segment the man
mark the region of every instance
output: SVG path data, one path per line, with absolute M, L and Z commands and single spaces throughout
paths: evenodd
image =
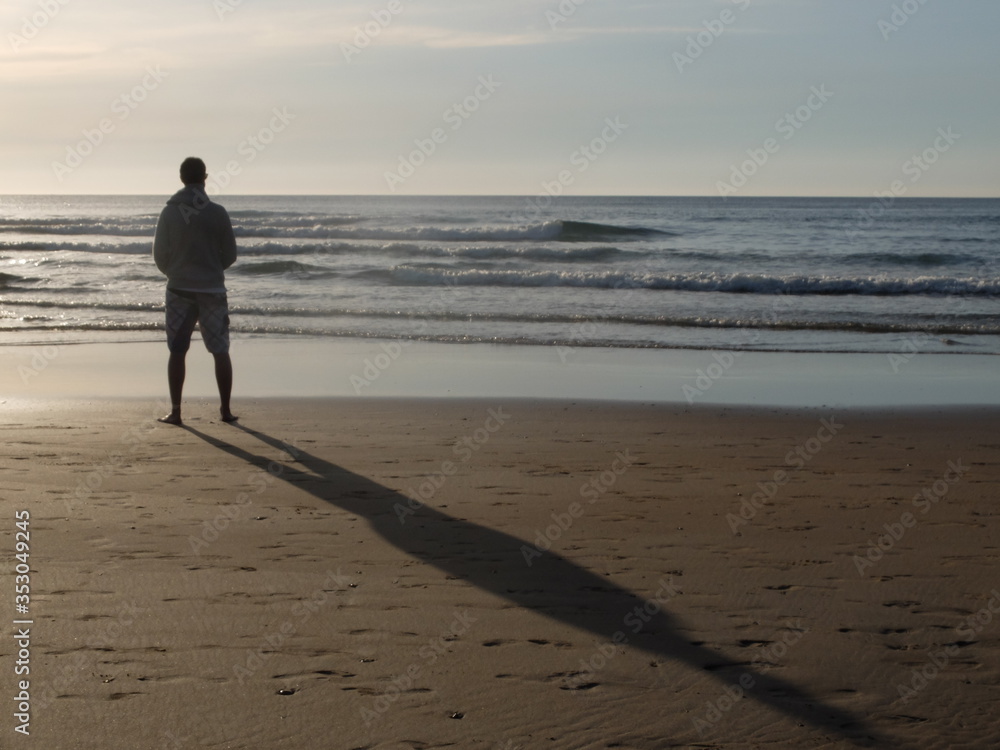
M 220 414 L 224 423 L 237 421 L 230 408 L 233 373 L 229 350 L 229 318 L 224 273 L 236 260 L 237 251 L 234 233 L 229 215 L 223 207 L 211 201 L 205 192 L 206 168 L 202 159 L 189 157 L 180 166 L 180 177 L 185 186 L 172 197 L 160 214 L 154 239 L 153 256 L 158 269 L 167 276 L 166 303 L 166 329 L 169 352 L 168 381 L 172 407 L 171 412 L 158 420 L 167 424 L 181 425 L 181 403 L 185 372 L 185 359 L 195 324 L 199 323 L 204 344 L 215 360 L 215 372 L 220 398 Z

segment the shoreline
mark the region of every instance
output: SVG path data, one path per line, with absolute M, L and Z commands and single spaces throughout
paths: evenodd
M 723 405 L 862 408 L 922 406 L 1000 406 L 1000 357 L 990 355 L 743 352 L 704 349 L 636 350 L 476 344 L 450 344 L 372 339 L 273 339 L 263 337 L 234 339 L 232 350 L 235 374 L 234 399 L 299 397 L 524 398 Z M 1 347 L 6 366 L 0 367 L 0 393 L 23 398 L 156 397 L 165 394 L 166 346 L 152 341 Z M 210 357 L 196 339 L 189 354 L 185 398 L 209 398 L 216 394 Z

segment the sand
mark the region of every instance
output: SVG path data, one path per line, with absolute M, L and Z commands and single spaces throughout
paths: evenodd
M 332 338 L 240 336 L 232 344 L 237 397 L 542 398 L 794 407 L 876 408 L 931 404 L 957 406 L 999 404 L 1000 356 L 913 353 L 911 341 L 901 339 L 898 353 L 861 353 L 676 350 L 490 345 Z M 165 347 L 161 341 L 73 344 L 55 341 L 27 346 L 0 345 L 0 398 L 88 398 L 155 397 L 165 391 Z M 211 397 L 216 393 L 210 358 L 197 340 L 189 355 L 185 395 Z
M 8 619 L 27 618 L 30 675 L 15 676 L 21 646 L 14 637 L 0 641 L 0 674 L 9 706 L 0 725 L 4 747 L 69 748 L 519 748 L 992 747 L 1000 740 L 996 703 L 1000 664 L 1000 577 L 997 573 L 995 410 L 789 410 L 565 401 L 385 399 L 237 400 L 240 426 L 220 424 L 210 400 L 186 405 L 187 428 L 159 425 L 155 400 L 50 400 L 5 405 L 1 462 L 6 547 L 13 552 L 16 511 L 30 511 L 30 612 L 14 613 L 15 560 L 8 554 L 2 581 Z M 17 734 L 14 714 L 21 679 L 29 679 L 30 739 Z

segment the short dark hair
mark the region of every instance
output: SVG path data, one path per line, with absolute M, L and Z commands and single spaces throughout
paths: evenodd
M 204 183 L 207 176 L 207 171 L 205 163 L 202 159 L 195 157 L 188 157 L 182 163 L 180 167 L 180 177 L 182 182 L 186 185 Z

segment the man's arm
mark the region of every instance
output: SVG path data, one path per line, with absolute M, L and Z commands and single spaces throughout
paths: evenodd
M 169 251 L 169 223 L 165 218 L 166 210 L 163 210 L 159 217 L 155 233 L 153 247 L 153 253 L 154 261 L 158 269 L 167 276 L 167 266 Z
M 237 248 L 235 236 L 230 217 L 227 212 L 223 211 L 224 218 L 220 252 L 220 258 L 223 269 L 228 269 L 234 263 L 237 258 Z

